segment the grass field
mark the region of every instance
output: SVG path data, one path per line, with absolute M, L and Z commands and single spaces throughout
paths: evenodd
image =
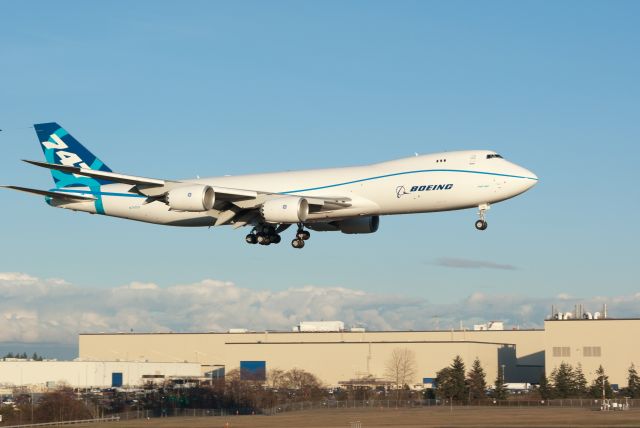
M 537 427 L 576 427 L 591 426 L 640 427 L 640 410 L 600 412 L 586 409 L 566 408 L 494 408 L 478 407 L 444 408 L 432 408 L 396 409 L 347 409 L 300 411 L 272 416 L 240 416 L 192 418 L 174 417 L 158 419 L 112 422 L 105 425 L 121 428 L 168 427 L 202 428 L 206 427 L 255 428 L 308 427 L 320 428 L 339 427 L 350 427 L 352 422 L 360 421 L 362 428 L 377 427 L 510 427 L 518 426 Z

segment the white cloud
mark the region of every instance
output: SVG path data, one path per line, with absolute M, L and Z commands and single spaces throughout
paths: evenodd
M 577 299 L 562 293 L 550 298 L 530 298 L 518 295 L 493 295 L 477 292 L 458 302 L 450 304 L 434 304 L 424 299 L 408 296 L 374 293 L 340 287 L 322 287 L 311 285 L 275 291 L 241 288 L 230 282 L 207 279 L 191 284 L 180 284 L 164 287 L 152 283 L 136 282 L 108 289 L 83 287 L 60 280 L 41 279 L 22 273 L 0 273 L 0 342 L 41 342 L 74 343 L 79 332 L 139 331 L 220 331 L 235 327 L 263 330 L 288 330 L 302 320 L 343 320 L 347 326 L 363 326 L 371 330 L 411 330 L 458 327 L 461 320 L 465 326 L 490 320 L 503 320 L 509 325 L 518 325 L 522 328 L 541 327 L 553 303 L 562 311 L 571 311 L 576 303 L 582 303 L 589 311 L 599 311 L 603 303 L 609 304 L 609 313 L 618 317 L 638 316 L 640 312 L 640 293 L 634 295 Z
M 33 282 L 37 281 L 37 278 L 31 276 L 23 273 L 13 272 L 0 272 L 0 282 Z

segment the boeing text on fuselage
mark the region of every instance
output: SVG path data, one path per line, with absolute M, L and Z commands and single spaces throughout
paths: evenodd
M 3 187 L 44 196 L 48 204 L 55 207 L 164 225 L 181 226 L 213 226 L 250 227 L 251 231 L 245 238 L 248 243 L 267 245 L 280 243 L 282 231 L 295 224 L 298 228 L 291 246 L 301 249 L 310 236 L 309 229 L 319 231 L 338 231 L 349 234 L 372 233 L 378 230 L 380 216 L 478 208 L 477 229 L 484 230 L 488 226 L 484 216 L 491 205 L 522 194 L 537 183 L 538 177 L 530 171 L 504 159 L 498 154 L 489 150 L 456 151 L 411 157 L 363 166 L 177 180 L 150 178 L 114 172 L 57 123 L 34 124 L 46 162 L 26 161 L 31 164 L 51 170 L 54 188 L 42 190 L 16 186 Z

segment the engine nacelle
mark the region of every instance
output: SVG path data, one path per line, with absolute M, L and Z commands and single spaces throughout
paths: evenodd
M 171 210 L 198 212 L 207 211 L 213 208 L 215 200 L 215 191 L 211 186 L 195 184 L 197 185 L 193 185 L 181 186 L 170 190 L 167 194 L 166 201 Z
M 261 214 L 265 221 L 271 223 L 292 223 L 303 222 L 307 219 L 309 212 L 309 205 L 307 200 L 303 198 L 292 196 L 268 200 L 261 206 Z
M 342 233 L 349 234 L 362 234 L 373 233 L 377 231 L 379 227 L 379 216 L 367 216 L 363 217 L 357 217 L 344 220 L 340 221 L 336 223 Z

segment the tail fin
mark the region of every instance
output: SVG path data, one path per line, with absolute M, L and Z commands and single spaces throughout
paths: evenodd
M 34 127 L 37 134 L 47 162 L 54 164 L 72 166 L 102 171 L 111 172 L 112 170 L 93 154 L 57 123 L 56 122 L 35 124 Z M 110 184 L 108 180 L 83 177 L 78 177 L 72 174 L 66 173 L 61 171 L 51 170 L 54 182 L 57 188 L 77 186 L 87 186 L 92 187 L 96 185 Z

